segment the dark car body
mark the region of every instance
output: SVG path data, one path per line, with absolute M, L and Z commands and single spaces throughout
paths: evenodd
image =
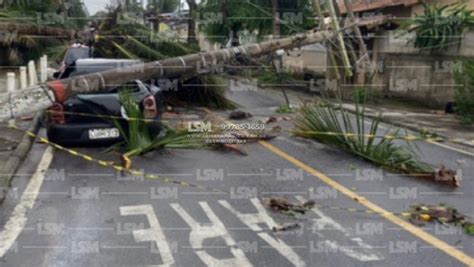
M 72 97 L 63 103 L 57 103 L 49 109 L 47 121 L 47 136 L 50 141 L 65 146 L 106 146 L 122 141 L 123 137 L 116 123 L 120 123 L 120 128 L 127 130 L 128 124 L 127 115 L 119 100 L 119 94 L 120 90 L 126 90 L 143 111 L 150 129 L 154 134 L 158 134 L 161 128 L 160 122 L 162 107 L 161 89 L 153 85 L 136 80 L 127 84 L 119 86 L 106 92 L 86 94 L 80 94 Z M 67 64 L 55 76 L 65 78 L 77 76 L 111 69 L 115 69 L 141 63 L 137 60 L 114 59 L 76 58 Z M 82 51 L 81 55 L 87 58 L 89 54 Z

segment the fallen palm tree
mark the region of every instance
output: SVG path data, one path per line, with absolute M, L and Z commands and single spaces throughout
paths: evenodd
M 102 91 L 108 90 L 133 80 L 172 79 L 185 75 L 209 73 L 215 71 L 215 67 L 230 61 L 240 56 L 255 57 L 271 53 L 280 49 L 289 49 L 323 41 L 334 37 L 334 31 L 326 31 L 316 32 L 312 31 L 304 34 L 300 34 L 285 38 L 273 40 L 210 52 L 193 54 L 141 64 L 74 77 L 58 80 L 16 91 L 0 94 L 0 122 L 15 117 L 26 115 L 49 107 L 55 102 L 63 102 L 75 94 Z
M 98 24 L 96 39 L 94 45 L 98 57 L 113 58 L 128 58 L 135 59 L 139 58 L 145 61 L 157 60 L 180 56 L 195 53 L 199 51 L 199 46 L 178 41 L 180 40 L 170 38 L 154 31 L 136 21 L 136 19 L 129 17 L 117 8 L 99 21 Z
M 144 61 L 152 61 L 191 54 L 199 51 L 199 47 L 194 44 L 183 43 L 178 40 L 174 40 L 160 33 L 155 32 L 147 27 L 120 13 L 116 10 L 109 13 L 107 17 L 102 19 L 99 24 L 97 37 L 94 46 L 97 57 L 108 58 L 119 58 L 140 59 Z M 193 75 L 186 77 L 182 76 L 177 84 L 180 90 L 166 90 L 166 101 L 168 105 L 198 105 L 213 108 L 234 108 L 235 104 L 226 98 L 224 84 L 213 75 Z
M 383 135 L 379 135 L 381 118 L 368 119 L 363 108 L 361 108 L 357 103 L 354 117 L 347 111 L 341 107 L 332 105 L 325 103 L 324 105 L 316 104 L 308 104 L 302 107 L 294 121 L 295 127 L 294 133 L 299 136 L 310 138 L 329 145 L 337 147 L 354 154 L 364 159 L 380 166 L 390 171 L 401 173 L 442 183 L 457 187 L 460 185 L 455 171 L 447 169 L 443 167 L 438 170 L 426 163 L 420 161 L 413 147 L 407 141 L 407 146 L 396 145 L 395 140 L 400 139 L 400 130 L 391 131 L 387 130 Z M 370 127 L 367 131 L 365 124 L 370 121 Z
M 184 130 L 175 130 L 165 125 L 159 125 L 163 128 L 158 136 L 151 129 L 149 120 L 147 121 L 143 112 L 130 94 L 123 91 L 120 95 L 120 101 L 128 117 L 134 119 L 128 120 L 125 128 L 119 119 L 115 119 L 114 123 L 120 131 L 125 141 L 112 147 L 112 149 L 119 148 L 126 151 L 122 156 L 123 164 L 125 168 L 130 169 L 132 163 L 131 158 L 161 148 L 209 148 L 210 146 L 199 135 L 190 133 Z M 162 123 L 158 122 L 150 122 L 152 123 Z
M 70 30 L 56 27 L 51 27 L 47 26 L 41 27 L 35 24 L 25 23 L 6 23 L 0 22 L 0 49 L 5 50 L 5 58 L 0 59 L 5 65 L 15 66 L 23 64 L 31 59 L 38 58 L 46 53 L 54 57 L 54 55 L 59 54 L 64 50 L 64 39 L 74 38 L 74 30 Z
M 183 121 L 174 128 L 168 120 L 164 122 L 147 119 L 139 106 L 127 91 L 122 91 L 118 97 L 128 118 L 113 118 L 113 122 L 119 130 L 124 141 L 111 147 L 106 151 L 117 150 L 123 152 L 121 157 L 123 165 L 128 170 L 132 164 L 132 158 L 138 156 L 143 155 L 154 150 L 166 148 L 185 149 L 221 149 L 234 151 L 246 156 L 246 152 L 239 148 L 239 144 L 255 142 L 259 140 L 268 140 L 276 137 L 259 132 L 259 134 L 243 133 L 236 131 L 224 131 L 221 126 L 221 123 L 212 124 L 216 126 L 206 133 L 189 131 L 188 122 Z M 160 132 L 155 130 L 160 128 Z M 126 119 L 126 123 L 122 122 Z
M 74 40 L 81 32 L 88 19 L 87 13 L 83 5 L 80 0 L 68 0 L 67 3 L 59 3 L 62 1 L 0 1 L 1 8 L 0 13 L 0 50 L 4 50 L 6 56 L 0 60 L 4 65 L 17 66 L 38 58 L 46 53 L 52 58 L 61 53 L 65 44 L 65 41 Z
M 200 76 L 184 79 L 179 86 L 179 90 L 173 91 L 173 90 L 164 92 L 165 101 L 167 105 L 176 106 L 181 106 L 190 105 L 203 107 L 207 107 L 215 109 L 233 109 L 237 107 L 236 103 L 226 98 L 225 96 L 227 84 L 227 80 L 216 75 L 200 75 Z
M 37 24 L 29 23 L 24 23 L 14 22 L 12 23 L 0 22 L 0 32 L 8 32 L 16 34 L 25 35 L 38 36 L 51 37 L 63 39 L 72 39 L 78 31 L 73 29 L 66 29 L 61 27 L 41 26 Z

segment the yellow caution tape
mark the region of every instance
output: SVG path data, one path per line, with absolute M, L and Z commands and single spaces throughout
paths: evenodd
M 350 138 L 361 137 L 372 139 L 402 140 L 408 142 L 420 141 L 435 142 L 440 142 L 459 143 L 457 144 L 465 143 L 469 143 L 474 145 L 474 140 L 465 140 L 458 138 L 451 138 L 451 139 L 440 137 L 430 134 L 415 136 L 417 135 L 397 135 L 389 134 L 385 135 L 363 134 L 350 133 L 330 132 L 308 131 L 298 131 L 301 133 L 316 135 L 339 136 L 345 136 Z M 132 118 L 126 118 L 121 116 L 107 115 L 93 114 L 77 112 L 61 111 L 60 113 L 71 115 L 100 118 L 107 119 L 111 119 L 131 121 L 141 121 L 149 123 L 157 123 L 156 119 Z M 46 112 L 50 113 L 54 113 L 59 111 L 46 110 Z
M 157 175 L 151 174 L 146 173 L 142 171 L 134 169 L 128 169 L 116 164 L 115 163 L 97 159 L 91 156 L 69 148 L 66 148 L 58 144 L 54 143 L 50 141 L 46 138 L 40 137 L 36 134 L 29 131 L 24 132 L 33 138 L 38 138 L 42 142 L 51 146 L 59 150 L 64 151 L 76 157 L 83 159 L 87 161 L 93 162 L 103 167 L 111 168 L 117 171 L 125 172 L 134 175 L 138 176 L 142 176 L 147 179 L 155 180 L 159 180 L 163 182 L 177 185 L 195 188 L 202 190 L 206 190 L 218 193 L 229 193 L 221 190 L 200 185 L 192 184 L 186 182 L 182 182 L 168 177 L 162 177 Z M 314 207 L 321 209 L 325 209 L 343 211 L 353 213 L 363 213 L 367 214 L 380 215 L 391 214 L 397 216 L 407 217 L 412 214 L 408 212 L 403 212 L 399 213 L 391 212 L 379 213 L 369 209 L 364 209 L 350 208 L 337 206 L 323 205 L 315 203 Z M 15 129 L 23 131 L 23 130 L 15 125 L 11 125 L 8 127 Z
M 77 151 L 69 148 L 66 148 L 58 144 L 51 142 L 46 138 L 40 137 L 36 134 L 27 130 L 26 133 L 33 138 L 38 138 L 40 141 L 52 146 L 57 149 L 68 153 L 73 156 L 78 157 L 87 161 L 93 162 L 103 167 L 113 168 L 114 170 L 132 174 L 138 176 L 142 176 L 147 179 L 158 180 L 167 183 L 183 186 L 195 188 L 202 190 L 208 190 L 214 192 L 226 193 L 218 189 L 211 188 L 204 186 L 179 181 L 171 178 L 158 176 L 159 175 L 149 174 L 139 170 L 133 169 L 128 169 L 116 164 L 115 163 L 97 159 L 91 156 Z M 14 125 L 11 125 L 10 128 L 21 130 L 23 130 Z

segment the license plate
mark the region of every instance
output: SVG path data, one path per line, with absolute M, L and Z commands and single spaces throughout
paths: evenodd
M 89 130 L 88 135 L 89 133 L 89 139 L 94 140 L 99 139 L 118 138 L 120 135 L 120 133 L 118 129 L 116 128 L 108 128 L 106 129 L 93 129 Z

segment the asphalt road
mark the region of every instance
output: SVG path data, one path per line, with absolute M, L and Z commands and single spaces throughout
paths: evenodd
M 423 160 L 436 165 L 443 164 L 462 173 L 462 188 L 455 189 L 414 178 L 384 172 L 366 162 L 344 152 L 310 141 L 292 137 L 284 131 L 278 138 L 271 141 L 244 145 L 247 157 L 231 151 L 185 150 L 168 150 L 151 153 L 135 161 L 135 167 L 149 173 L 172 177 L 180 181 L 208 186 L 221 192 L 202 190 L 124 175 L 72 156 L 64 152 L 47 150 L 45 145 L 37 144 L 15 179 L 11 193 L 0 208 L 0 266 L 142 266 L 146 265 L 179 266 L 450 266 L 474 265 L 474 238 L 466 235 L 458 228 L 429 224 L 422 228 L 413 226 L 404 220 L 390 214 L 381 215 L 325 208 L 315 209 L 297 219 L 267 210 L 263 204 L 264 197 L 286 197 L 292 201 L 312 200 L 321 205 L 377 211 L 404 212 L 414 203 L 434 204 L 445 203 L 453 206 L 463 213 L 474 217 L 473 171 L 474 161 L 472 156 L 430 144 L 419 142 Z M 236 86 L 229 96 L 254 115 L 251 121 L 265 120 L 282 102 L 282 96 L 276 91 L 249 91 Z M 300 228 L 274 233 L 272 227 L 299 222 Z M 100 149 L 81 149 L 80 151 L 104 158 L 113 156 L 100 154 Z M 274 123 L 288 130 L 291 126 L 291 122 Z M 226 116 L 228 112 L 220 112 L 220 116 Z

